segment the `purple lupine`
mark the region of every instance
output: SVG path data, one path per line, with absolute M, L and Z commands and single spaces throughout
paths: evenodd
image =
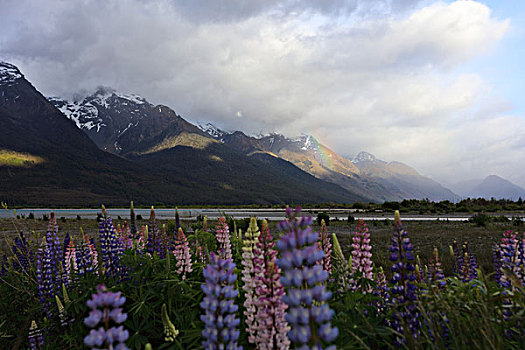
M 429 262 L 427 279 L 428 277 L 428 283 L 438 286 L 439 288 L 443 288 L 446 285 L 444 272 L 443 271 L 442 264 L 439 257 L 439 253 L 437 248 L 434 248 L 432 257 Z
M 460 278 L 463 282 L 467 282 L 473 279 L 477 278 L 477 265 L 476 260 L 473 254 L 471 253 L 467 242 L 464 242 L 462 249 L 462 255 L 460 259 L 457 260 L 459 261 L 458 268 L 458 273 Z
M 76 271 L 79 275 L 83 275 L 87 273 L 94 273 L 98 274 L 98 254 L 95 245 L 92 243 L 87 235 L 83 233 L 82 229 L 80 229 L 80 239 L 81 243 L 76 248 L 75 254 L 76 258 L 77 271 Z
M 35 321 L 33 320 L 29 329 L 28 335 L 28 339 L 30 347 L 31 350 L 36 350 L 43 349 L 45 344 L 43 336 L 41 331 Z
M 276 264 L 277 251 L 275 249 L 275 245 L 268 224 L 265 219 L 262 224 L 261 232 L 258 241 L 254 250 L 254 259 L 255 281 L 256 286 L 255 291 L 257 311 L 255 317 L 258 323 L 257 331 L 255 341 L 256 348 L 263 350 L 287 350 L 290 346 L 290 341 L 287 336 L 290 327 L 285 319 L 287 306 L 282 299 L 284 292 L 284 288 L 280 282 L 281 270 Z
M 364 278 L 371 280 L 373 277 L 372 261 L 371 258 L 372 257 L 370 241 L 370 233 L 369 233 L 365 223 L 362 219 L 358 219 L 357 227 L 353 234 L 352 255 L 352 273 L 360 272 Z
M 129 338 L 129 333 L 122 325 L 116 326 L 122 323 L 127 319 L 127 314 L 123 312 L 121 307 L 125 302 L 126 298 L 121 296 L 121 292 L 108 292 L 103 284 L 97 286 L 97 294 L 92 294 L 92 298 L 87 301 L 87 305 L 91 310 L 89 316 L 84 319 L 84 324 L 90 328 L 92 328 L 89 334 L 84 339 L 84 344 L 93 349 L 98 349 L 102 347 L 109 349 L 121 350 L 128 349 L 124 342 Z M 101 326 L 97 329 L 93 329 L 99 325 Z
M 27 241 L 21 232 L 20 235 L 14 239 L 14 243 L 12 247 L 12 250 L 14 254 L 13 264 L 13 268 L 17 271 L 23 271 L 28 273 L 30 268 L 33 264 L 34 259 L 32 250 L 31 250 Z
M 373 294 L 378 297 L 376 304 L 377 310 L 376 314 L 378 315 L 385 310 L 386 305 L 389 303 L 390 299 L 389 289 L 387 284 L 387 280 L 384 271 L 381 266 L 375 277 L 376 285 L 374 289 Z
M 497 284 L 501 285 L 501 280 L 502 272 L 501 270 L 502 266 L 502 262 L 501 247 L 497 244 L 495 243 L 492 248 L 493 254 L 494 273 L 494 277 Z
M 256 259 L 260 259 L 260 256 L 255 256 L 254 252 L 260 233 L 257 224 L 256 219 L 252 217 L 248 228 L 245 234 L 245 238 L 243 242 L 242 264 L 243 266 L 242 276 L 241 280 L 245 283 L 242 288 L 245 293 L 244 311 L 246 328 L 248 335 L 248 340 L 251 344 L 255 343 L 257 328 L 257 321 L 255 317 L 257 310 L 255 294 L 256 285 L 256 273 L 254 264 Z
M 332 250 L 332 246 L 329 235 L 328 236 L 325 220 L 324 222 L 324 218 L 321 222 L 319 236 L 318 245 L 320 249 L 324 252 L 323 258 L 318 263 L 322 265 L 325 270 L 327 271 L 329 276 L 333 275 L 332 274 L 331 255 Z
M 276 245 L 282 256 L 275 262 L 284 272 L 280 282 L 286 289 L 286 295 L 283 296 L 283 300 L 289 307 L 286 319 L 293 328 L 288 334 L 289 340 L 302 349 L 322 349 L 324 345 L 332 342 L 338 336 L 338 329 L 331 326 L 331 319 L 334 313 L 326 302 L 331 298 L 331 292 L 327 291 L 324 283 L 328 277 L 328 273 L 316 262 L 322 259 L 324 252 L 317 247 L 318 232 L 313 232 L 311 226 L 313 221 L 312 217 L 301 217 L 298 221 L 296 218 L 302 209 L 298 207 L 293 212 L 289 206 L 286 210 L 287 219 L 279 223 L 279 229 L 284 233 Z M 335 346 L 331 346 L 327 349 L 335 349 Z
M 220 217 L 216 226 L 216 234 L 217 240 L 219 244 L 218 250 L 218 254 L 221 259 L 232 259 L 231 245 L 230 241 L 229 232 L 229 228 L 224 217 Z
M 177 236 L 175 242 L 173 253 L 176 259 L 176 270 L 177 274 L 182 275 L 182 280 L 185 280 L 186 274 L 192 272 L 192 266 L 191 255 L 189 245 L 186 237 L 182 229 L 183 228 L 179 228 Z
M 54 297 L 60 290 L 62 282 L 62 278 L 59 269 L 63 264 L 63 255 L 59 238 L 58 237 L 58 226 L 53 212 L 51 214 L 48 229 L 45 239 L 37 253 L 36 272 L 39 299 L 43 309 L 47 316 L 51 317 L 51 311 Z
M 407 334 L 408 333 L 415 337 L 419 336 L 419 320 L 416 306 L 415 306 L 417 286 L 415 284 L 416 277 L 414 273 L 415 272 L 413 248 L 408 235 L 408 232 L 404 229 L 400 219 L 399 211 L 395 211 L 395 215 L 393 235 L 389 248 L 390 252 L 390 259 L 394 265 L 390 268 L 393 274 L 391 281 L 393 285 L 391 289 L 391 305 L 396 309 L 391 324 L 396 331 Z M 398 338 L 396 342 L 400 343 L 403 340 Z
M 3 254 L 2 259 L 0 266 L 0 277 L 5 275 L 7 271 L 9 268 L 9 263 L 6 255 L 4 255 Z
M 236 266 L 231 259 L 222 259 L 212 252 L 210 255 L 210 262 L 203 271 L 205 282 L 201 287 L 205 295 L 200 305 L 204 312 L 201 318 L 205 325 L 201 335 L 205 338 L 202 344 L 205 350 L 220 349 L 243 350 L 237 343 L 240 333 L 237 327 L 241 322 L 236 316 L 239 307 L 235 304 L 234 299 L 238 296 L 238 292 L 235 288 L 235 284 L 237 277 L 233 272 Z
M 105 207 L 102 207 L 103 215 L 103 221 L 102 219 L 99 225 L 100 243 L 101 248 L 100 251 L 102 263 L 106 274 L 114 277 L 118 276 L 121 269 L 119 262 L 124 250 L 122 245 L 113 225 L 112 219 L 107 214 Z
M 146 249 L 149 254 L 153 255 L 158 252 L 160 244 L 158 234 L 158 225 L 153 205 L 151 208 L 149 222 L 147 229 Z
M 501 267 L 501 272 L 506 270 L 509 272 L 514 274 L 517 278 L 521 280 L 521 274 L 522 262 L 520 258 L 520 252 L 519 247 L 522 242 L 520 242 L 518 234 L 513 232 L 509 230 L 504 232 L 501 244 L 500 243 Z M 507 276 L 503 272 L 501 275 L 501 285 L 506 288 L 510 287 L 511 283 Z

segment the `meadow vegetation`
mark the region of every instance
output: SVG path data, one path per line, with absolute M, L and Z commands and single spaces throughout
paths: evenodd
M 83 347 L 177 349 L 214 348 L 222 343 L 231 347 L 285 349 L 292 348 L 325 349 L 335 346 L 340 349 L 372 349 L 395 348 L 420 349 L 520 349 L 525 341 L 524 235 L 519 233 L 521 222 L 491 219 L 484 222 L 423 221 L 402 223 L 400 219 L 363 222 L 359 220 L 329 221 L 320 214 L 319 219 L 303 217 L 300 211 L 287 209 L 287 220 L 278 224 L 255 219 L 237 220 L 228 217 L 212 223 L 202 216 L 197 221 L 156 220 L 153 209 L 149 219 L 113 220 L 104 213 L 99 220 L 58 219 L 54 217 L 6 219 L 0 221 L 0 230 L 5 238 L 1 249 L 0 300 L 3 310 L 0 316 L 0 348 L 71 349 Z

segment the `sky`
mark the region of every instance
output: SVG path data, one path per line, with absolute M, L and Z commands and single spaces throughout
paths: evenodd
M 242 130 L 249 134 L 279 132 L 291 137 L 309 133 L 341 155 L 351 157 L 363 149 L 386 161 L 400 161 L 445 184 L 496 174 L 525 187 L 525 102 L 523 98 L 525 71 L 521 66 L 525 59 L 525 2 L 520 0 L 496 1 L 362 0 L 230 0 L 131 0 L 109 1 L 81 0 L 0 0 L 0 59 L 16 64 L 37 89 L 46 95 L 70 98 L 91 92 L 98 86 L 109 86 L 123 92 L 140 94 L 154 104 L 165 104 L 190 121 L 212 122 L 225 130 Z

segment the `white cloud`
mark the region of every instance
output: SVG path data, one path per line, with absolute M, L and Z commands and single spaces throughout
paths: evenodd
M 365 148 L 383 159 L 404 161 L 428 175 L 440 178 L 478 177 L 494 173 L 515 178 L 520 171 L 515 164 L 525 161 L 522 142 L 525 123 L 522 118 L 507 115 L 508 106 L 479 75 L 462 73 L 461 65 L 493 48 L 507 31 L 510 21 L 495 19 L 487 6 L 473 1 L 460 1 L 449 3 L 412 0 L 336 1 L 236 1 L 226 6 L 224 1 L 153 1 L 125 0 L 117 2 L 4 0 L 0 6 L 4 19 L 0 25 L 0 56 L 17 63 L 35 86 L 48 95 L 67 95 L 105 85 L 140 94 L 154 102 L 169 105 L 189 120 L 214 120 L 222 127 L 256 133 L 276 130 L 293 135 L 309 131 L 342 155 L 352 155 Z

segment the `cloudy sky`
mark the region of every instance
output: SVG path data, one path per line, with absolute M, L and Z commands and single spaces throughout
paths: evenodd
M 105 85 L 130 93 L 138 93 L 154 103 L 167 105 L 190 121 L 212 121 L 222 128 L 255 134 L 276 131 L 292 136 L 308 132 L 342 155 L 351 156 L 364 149 L 383 159 L 403 161 L 437 180 L 452 182 L 496 173 L 525 187 L 525 100 L 521 95 L 525 89 L 525 4 L 520 0 L 498 1 L 352 0 L 230 0 L 122 0 L 116 1 L 0 0 L 0 58 L 16 64 L 43 94 L 67 97 Z

